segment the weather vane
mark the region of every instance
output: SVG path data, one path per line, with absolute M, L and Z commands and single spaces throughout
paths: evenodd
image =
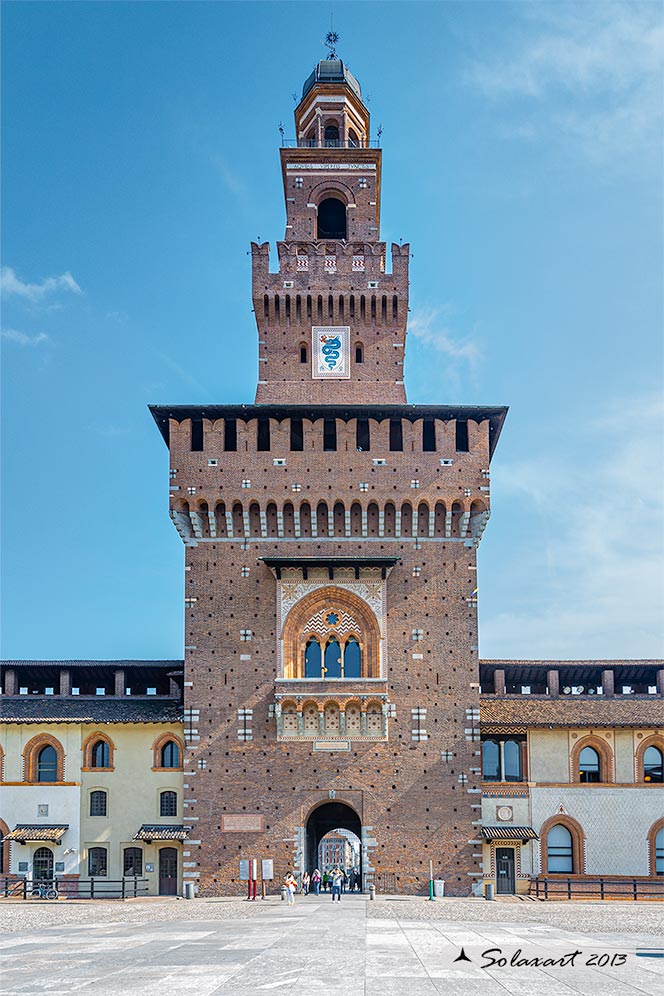
M 326 34 L 324 44 L 329 49 L 328 58 L 331 59 L 336 59 L 336 46 L 339 40 L 339 34 L 332 29 Z

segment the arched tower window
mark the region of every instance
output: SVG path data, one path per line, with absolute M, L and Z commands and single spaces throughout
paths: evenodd
M 500 760 L 499 747 L 497 742 L 492 740 L 483 741 L 482 748 L 483 774 L 484 780 L 491 781 L 500 781 Z
M 317 234 L 317 239 L 333 239 L 338 240 L 347 238 L 347 227 L 346 208 L 343 202 L 335 197 L 328 197 L 321 201 L 318 207 Z
M 97 768 L 109 768 L 110 756 L 109 747 L 106 741 L 102 740 L 98 740 L 93 746 L 91 754 L 92 767 Z
M 660 783 L 664 780 L 663 775 L 663 753 L 658 747 L 651 745 L 644 750 L 643 759 L 643 780 L 646 782 L 656 782 Z
M 327 147 L 339 147 L 339 129 L 337 125 L 332 123 L 325 126 L 324 133 L 324 145 Z
M 351 128 L 348 133 L 348 143 L 350 148 L 355 148 L 359 147 L 360 143 L 359 139 L 355 131 Z

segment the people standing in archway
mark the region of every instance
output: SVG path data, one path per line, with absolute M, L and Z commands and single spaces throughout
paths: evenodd
M 311 884 L 313 888 L 315 896 L 318 896 L 320 892 L 321 878 L 321 874 L 319 869 L 316 867 L 311 877 Z
M 301 889 L 303 895 L 308 895 L 309 891 L 310 881 L 310 877 L 309 872 L 305 871 L 302 876 L 302 880 Z
M 342 875 L 341 871 L 337 866 L 332 870 L 331 877 L 331 884 L 332 900 L 334 903 L 335 896 L 340 903 L 341 899 Z

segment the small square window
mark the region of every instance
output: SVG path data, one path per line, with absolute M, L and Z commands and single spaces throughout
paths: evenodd
M 439 463 L 443 466 L 452 466 L 454 461 L 452 460 L 454 459 L 446 458 L 442 458 Z
M 196 487 L 192 486 L 188 486 L 187 489 L 188 494 L 192 496 L 196 494 Z
M 463 785 L 465 785 L 466 784 L 468 779 L 466 774 L 464 773 L 460 773 L 458 777 L 458 782 Z
M 295 187 L 299 189 L 303 188 L 303 178 L 301 177 L 296 177 L 295 182 Z
M 472 495 L 470 494 L 472 493 L 470 488 L 467 487 L 463 489 L 463 491 L 464 497 L 468 498 Z
M 170 468 L 169 473 L 171 481 L 172 480 L 176 477 L 178 472 L 176 468 Z
M 419 629 L 412 629 L 412 639 L 416 641 L 421 641 L 423 638 L 423 630 Z
M 45 694 L 48 695 L 53 695 L 54 693 L 54 688 L 52 687 L 46 687 L 45 690 Z
M 241 487 L 244 489 L 248 489 L 251 488 L 251 483 L 250 479 L 243 479 L 241 483 Z
M 276 466 L 286 466 L 286 459 L 284 458 L 274 458 L 273 461 L 273 465 Z
M 301 492 L 302 488 L 301 484 L 297 483 L 296 483 L 292 485 L 292 491 L 298 493 L 296 492 Z
M 382 466 L 386 465 L 386 459 L 384 458 L 377 458 L 372 461 L 374 466 Z
M 198 769 L 203 770 L 207 769 L 207 759 L 203 758 L 202 758 L 198 760 Z
M 147 695 L 156 695 L 157 691 L 156 687 L 148 687 L 147 690 Z
M 241 569 L 241 577 L 246 578 L 250 576 L 250 568 L 247 566 L 243 566 Z
M 96 688 L 95 694 L 99 696 L 102 696 L 106 694 L 106 689 L 103 687 L 100 687 Z
M 412 569 L 412 575 L 415 577 L 419 577 L 421 574 L 421 570 L 422 570 L 421 566 L 414 566 Z
M 252 637 L 252 632 L 249 628 L 240 630 L 240 635 L 241 641 L 246 642 L 251 641 Z
M 74 695 L 78 695 L 80 694 L 80 690 L 79 687 L 72 687 L 71 690 L 71 694 Z
M 213 467 L 219 466 L 218 465 L 218 458 L 209 458 L 208 461 L 208 466 Z
M 420 481 L 418 479 L 415 479 L 411 480 L 410 485 L 411 489 L 419 489 L 420 485 Z
M 28 693 L 28 688 L 23 686 L 22 685 L 19 689 L 19 694 L 22 695 L 27 695 Z
M 364 190 L 367 186 L 367 179 L 365 178 L 360 178 L 359 181 L 359 187 Z
M 359 490 L 362 492 L 366 492 L 369 490 L 369 486 L 368 482 L 360 482 L 359 486 Z

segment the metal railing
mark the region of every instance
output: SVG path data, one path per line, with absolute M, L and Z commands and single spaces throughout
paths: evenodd
M 368 892 L 371 886 L 375 886 L 377 894 L 384 894 L 388 895 L 395 894 L 400 891 L 397 885 L 396 873 L 384 872 L 374 872 L 365 872 L 364 879 L 364 886 L 363 891 Z
M 148 894 L 148 879 L 131 877 L 113 880 L 100 876 L 87 879 L 12 879 L 5 877 L 1 893 L 4 898 L 11 898 L 29 899 L 37 886 L 52 887 L 56 889 L 60 897 L 84 899 L 122 899 L 135 898 Z
M 377 140 L 361 141 L 334 139 L 323 139 L 320 143 L 315 139 L 282 139 L 282 147 L 291 148 L 343 148 L 347 149 L 380 148 L 380 142 Z
M 664 880 L 631 878 L 613 879 L 601 877 L 576 879 L 570 878 L 560 878 L 536 877 L 531 880 L 531 895 L 543 900 L 566 899 L 617 899 L 621 898 L 636 901 L 640 899 L 664 899 Z

